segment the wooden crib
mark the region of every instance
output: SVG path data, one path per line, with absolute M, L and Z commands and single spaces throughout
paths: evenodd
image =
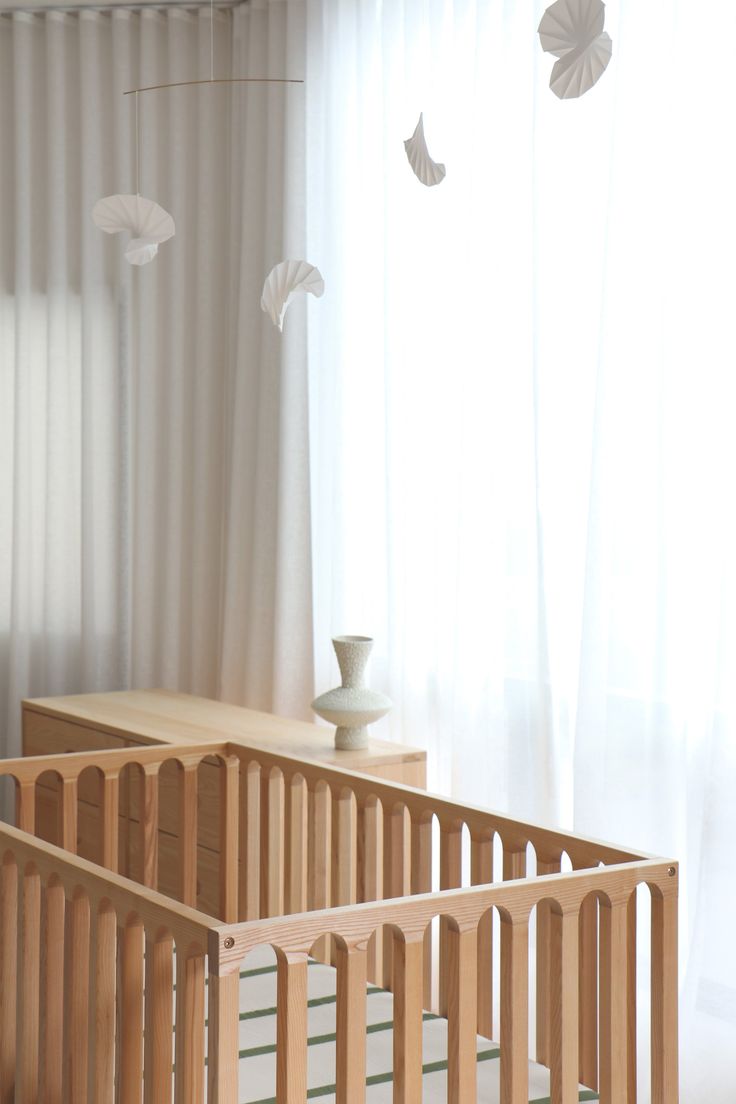
M 637 886 L 648 886 L 651 895 L 650 1046 L 652 1104 L 677 1104 L 678 1094 L 677 1025 L 677 864 L 534 825 L 374 778 L 232 743 L 185 748 L 157 746 L 1 761 L 0 782 L 14 793 L 15 827 L 0 825 L 0 1103 L 125 1104 L 239 1104 L 240 972 L 250 950 L 266 943 L 276 950 L 276 1054 L 273 1099 L 279 1104 L 303 1104 L 307 1098 L 307 964 L 320 960 L 336 966 L 334 1099 L 340 1104 L 359 1104 L 366 1099 L 366 982 L 393 993 L 393 1102 L 416 1104 L 423 1099 L 422 1024 L 430 1010 L 447 1019 L 446 1098 L 452 1104 L 475 1104 L 477 1036 L 500 1040 L 500 1104 L 528 1104 L 529 1057 L 549 1069 L 549 1099 L 555 1104 L 578 1102 L 581 1084 L 597 1092 L 603 1104 L 634 1104 L 637 1078 Z M 77 855 L 77 839 L 93 840 L 93 854 Z M 216 839 L 217 862 L 201 843 Z

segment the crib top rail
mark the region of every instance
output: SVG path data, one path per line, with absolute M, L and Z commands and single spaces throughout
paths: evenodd
M 75 780 L 85 769 L 96 769 L 109 777 L 131 764 L 154 771 L 165 762 L 174 761 L 183 765 L 198 764 L 204 757 L 225 757 L 229 744 L 208 742 L 197 745 L 151 745 L 89 751 L 73 751 L 0 760 L 0 776 L 11 776 L 21 785 L 35 785 L 43 773 L 53 772 L 63 780 Z
M 409 896 L 220 926 L 210 932 L 209 957 L 211 972 L 222 976 L 235 972 L 248 952 L 258 945 L 269 944 L 285 955 L 309 955 L 315 943 L 324 935 L 334 935 L 348 947 L 364 946 L 378 927 L 386 925 L 400 931 L 406 940 L 421 938 L 432 920 L 439 916 L 445 917 L 456 930 L 465 931 L 476 929 L 482 917 L 493 907 L 511 924 L 526 924 L 532 909 L 542 901 L 550 901 L 554 912 L 578 914 L 584 900 L 594 893 L 603 904 L 620 906 L 626 902 L 640 884 L 647 884 L 655 898 L 677 897 L 679 876 L 678 863 L 668 860 L 652 859 L 639 862 L 535 877 Z
M 62 885 L 69 899 L 82 890 L 94 905 L 107 901 L 119 917 L 136 916 L 149 931 L 167 930 L 179 947 L 188 948 L 191 953 L 206 954 L 211 934 L 218 924 L 213 918 L 152 889 L 148 888 L 21 830 L 2 823 L 0 827 L 0 866 L 14 861 L 20 869 L 31 868 L 38 873 L 43 881 Z
M 0 761 L 0 776 L 12 776 L 22 791 L 32 790 L 44 772 L 55 772 L 64 782 L 72 783 L 87 769 L 95 769 L 107 778 L 114 777 L 126 766 L 136 764 L 147 774 L 155 775 L 162 764 L 173 760 L 184 766 L 195 766 L 205 758 L 238 759 L 243 767 L 255 762 L 262 771 L 279 771 L 287 781 L 301 777 L 311 790 L 327 785 L 335 797 L 350 792 L 360 804 L 379 799 L 385 813 L 404 805 L 415 822 L 436 817 L 444 828 L 467 826 L 473 839 L 487 839 L 497 832 L 508 850 L 522 852 L 531 842 L 541 863 L 555 863 L 565 851 L 576 868 L 634 862 L 657 857 L 650 854 L 560 829 L 550 828 L 398 783 L 305 759 L 269 751 L 259 744 L 208 742 L 197 745 L 160 745 L 26 757 Z M 24 829 L 32 826 L 22 816 L 18 822 Z
M 347 790 L 354 794 L 357 800 L 379 799 L 385 812 L 403 804 L 415 821 L 436 816 L 443 827 L 467 825 L 472 838 L 485 839 L 498 832 L 508 849 L 523 851 L 529 842 L 533 844 L 539 861 L 552 862 L 559 860 L 561 852 L 568 852 L 575 867 L 589 867 L 602 863 L 606 865 L 657 859 L 657 856 L 566 831 L 515 819 L 507 815 L 468 804 L 396 782 L 380 780 L 373 776 L 267 751 L 257 745 L 227 744 L 227 754 L 238 758 L 245 764 L 255 762 L 263 769 L 277 769 L 287 778 L 302 777 L 310 789 L 322 783 L 329 785 L 334 796 Z

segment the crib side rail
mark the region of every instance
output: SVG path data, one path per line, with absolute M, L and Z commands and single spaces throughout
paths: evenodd
M 389 931 L 393 943 L 394 1043 L 394 1104 L 412 1104 L 422 1098 L 422 1017 L 427 1007 L 424 983 L 424 941 L 432 921 L 441 916 L 447 925 L 447 937 L 440 947 L 438 970 L 444 976 L 448 1025 L 447 1094 L 448 1104 L 475 1104 L 477 1087 L 476 1036 L 482 1034 L 483 1002 L 492 983 L 481 946 L 483 925 L 495 911 L 500 925 L 500 1104 L 524 1104 L 528 1101 L 529 1021 L 529 931 L 531 911 L 549 905 L 551 936 L 547 964 L 550 1024 L 547 1044 L 551 1104 L 571 1104 L 578 1099 L 578 1081 L 598 1091 L 604 1104 L 633 1104 L 636 1098 L 636 990 L 632 985 L 631 903 L 640 883 L 651 891 L 651 1097 L 653 1104 L 677 1104 L 677 864 L 650 859 L 642 862 L 383 901 L 221 927 L 210 936 L 210 956 L 220 977 L 236 976 L 244 955 L 257 944 L 268 943 L 275 947 L 278 961 L 277 1098 L 280 1104 L 303 1104 L 305 1083 L 307 1032 L 306 959 L 327 935 L 335 941 L 337 974 L 336 1096 L 338 1104 L 357 1104 L 365 1098 L 366 981 L 369 943 L 377 930 Z M 599 990 L 595 1043 L 598 1068 L 594 1084 L 582 1074 L 580 1023 L 585 1010 L 579 983 L 579 933 L 585 905 L 594 899 L 600 910 L 600 941 L 596 957 L 596 983 Z
M 320 788 L 326 788 L 335 800 L 351 794 L 358 806 L 377 801 L 388 816 L 405 809 L 413 822 L 433 816 L 450 830 L 456 831 L 466 825 L 473 838 L 485 838 L 497 832 L 507 843 L 511 854 L 523 851 L 530 842 L 544 860 L 554 861 L 563 852 L 567 853 L 576 867 L 593 866 L 653 858 L 647 853 L 605 842 L 571 832 L 538 825 L 399 783 L 270 751 L 257 745 L 249 746 L 240 743 L 227 745 L 228 753 L 235 756 L 247 767 L 258 768 L 265 779 L 281 776 L 287 790 L 295 780 L 303 782 L 311 793 Z
M 568 833 L 543 828 L 406 786 L 249 747 L 230 745 L 228 750 L 240 761 L 239 920 L 246 920 L 396 898 L 471 885 L 504 884 L 530 875 L 558 875 L 570 866 L 583 872 L 603 865 L 644 862 L 650 857 Z M 579 1045 L 581 1081 L 594 1087 L 598 1082 L 600 907 L 595 897 L 582 903 L 578 929 Z M 534 981 L 535 1058 L 549 1066 L 553 1025 L 550 970 L 557 925 L 549 902 L 541 900 L 531 932 L 537 965 Z M 422 940 L 424 1006 L 445 1015 L 451 995 L 446 971 L 433 978 L 431 966 L 437 942 L 441 958 L 454 938 L 448 919 L 444 917 Z M 394 985 L 395 947 L 391 932 L 375 929 L 368 946 L 367 973 L 369 980 L 389 990 Z M 480 925 L 477 938 L 480 967 L 484 976 L 497 970 L 499 930 L 487 913 Z M 482 1035 L 493 1036 L 495 1018 L 489 986 L 478 985 L 478 1025 Z M 313 949 L 316 957 L 335 963 L 339 949 L 327 939 Z M 628 909 L 629 940 L 634 938 L 636 919 L 634 902 Z
M 0 1100 L 5 1104 L 35 1100 L 72 1101 L 76 1104 L 112 1104 L 116 1100 L 141 1104 L 204 1104 L 206 1076 L 209 1102 L 236 1104 L 237 1054 L 232 1032 L 237 1030 L 237 1009 L 229 1016 L 236 984 L 212 975 L 207 988 L 208 943 L 213 924 L 212 918 L 14 828 L 0 826 Z
M 162 745 L 49 755 L 0 760 L 0 776 L 14 780 L 15 825 L 77 854 L 79 838 L 83 838 L 88 852 L 84 855 L 110 870 L 122 872 L 149 888 L 160 889 L 194 908 L 204 898 L 208 910 L 227 920 L 237 919 L 238 762 L 221 742 L 182 746 Z

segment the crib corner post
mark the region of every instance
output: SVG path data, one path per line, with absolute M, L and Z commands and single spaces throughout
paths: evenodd
M 678 1046 L 678 872 L 676 864 L 669 867 L 667 882 L 663 885 L 652 885 L 651 928 L 651 1093 L 652 1104 L 677 1104 L 679 1097 Z
M 395 933 L 394 942 L 394 1018 L 393 1041 L 394 1099 L 401 1104 L 418 1104 L 422 1098 L 422 1037 L 424 982 L 424 954 L 423 931 Z
M 217 973 L 211 955 L 208 979 L 208 1044 L 207 1067 L 208 1071 L 207 1098 L 208 1104 L 238 1104 L 238 1039 L 239 1017 L 239 964 L 229 964 L 229 972 L 224 974 Z

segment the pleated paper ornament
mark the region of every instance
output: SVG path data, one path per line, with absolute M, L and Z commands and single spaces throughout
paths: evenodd
M 560 99 L 577 98 L 589 91 L 599 79 L 609 64 L 612 52 L 612 40 L 604 30 L 605 6 L 602 0 L 556 0 L 545 12 L 539 25 L 538 31 L 543 49 L 559 59 L 553 67 L 549 86 Z
M 176 230 L 173 217 L 155 202 L 140 195 L 112 195 L 99 200 L 93 209 L 92 216 L 96 225 L 107 233 L 112 234 L 127 230 L 131 237 L 124 254 L 129 263 L 139 265 L 149 263 L 157 254 L 159 245 L 173 236 Z
M 282 331 L 285 312 L 294 295 L 298 292 L 307 292 L 319 298 L 324 294 L 324 281 L 318 269 L 304 260 L 286 260 L 274 266 L 264 283 L 261 301 L 261 309 L 269 314 L 275 326 Z
M 405 150 L 410 164 L 416 176 L 425 186 L 430 187 L 438 184 L 445 178 L 446 170 L 445 165 L 435 162 L 429 154 L 424 133 L 423 113 L 421 113 L 416 127 L 411 137 L 404 142 Z

